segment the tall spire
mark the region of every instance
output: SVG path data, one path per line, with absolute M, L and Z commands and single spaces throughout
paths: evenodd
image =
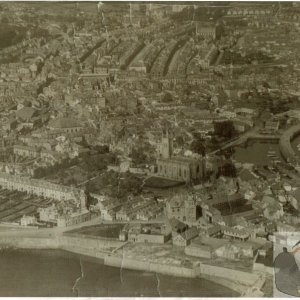
M 169 134 L 169 129 L 167 128 L 163 133 L 160 152 L 161 157 L 166 159 L 171 158 L 171 157 L 173 153 L 173 144 L 172 135 Z

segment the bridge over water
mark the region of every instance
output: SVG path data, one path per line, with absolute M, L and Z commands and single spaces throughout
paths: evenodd
M 224 145 L 219 149 L 212 152 L 209 154 L 214 154 L 220 151 L 225 150 L 229 148 L 244 144 L 245 143 L 250 140 L 258 141 L 271 142 L 276 141 L 276 142 L 280 140 L 280 135 L 278 134 L 261 134 L 257 132 L 250 131 L 230 141 Z
M 221 147 L 221 148 L 211 152 L 210 154 L 214 154 L 220 151 L 233 147 L 243 144 L 250 140 L 259 141 L 269 142 L 278 141 L 279 143 L 279 148 L 282 155 L 286 161 L 296 166 L 300 166 L 300 157 L 294 150 L 291 144 L 292 140 L 297 136 L 300 135 L 300 123 L 291 127 L 287 130 L 280 134 L 262 134 L 257 132 L 258 128 L 253 128 L 253 129 L 238 137 L 230 141 Z

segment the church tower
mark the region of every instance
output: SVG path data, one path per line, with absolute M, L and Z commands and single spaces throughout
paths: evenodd
M 171 158 L 171 157 L 173 153 L 173 143 L 172 136 L 170 136 L 169 131 L 170 130 L 166 130 L 166 131 L 165 135 L 163 132 L 163 135 L 160 150 L 160 156 L 165 159 Z

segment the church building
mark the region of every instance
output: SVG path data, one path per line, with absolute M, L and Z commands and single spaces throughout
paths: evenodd
M 199 158 L 193 157 L 177 156 L 173 156 L 173 142 L 172 137 L 170 137 L 168 130 L 164 136 L 163 134 L 162 140 L 159 151 L 159 157 L 157 160 L 157 176 L 164 177 L 173 180 L 188 182 L 196 182 L 205 176 L 205 161 L 203 157 Z

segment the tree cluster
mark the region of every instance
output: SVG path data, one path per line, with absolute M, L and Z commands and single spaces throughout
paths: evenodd
M 116 164 L 117 160 L 117 158 L 115 154 L 111 153 L 102 153 L 104 154 L 100 154 L 92 155 L 84 157 L 82 162 L 80 165 L 85 171 L 90 172 L 105 170 L 109 164 Z
M 88 182 L 87 187 L 88 192 L 96 192 L 100 190 L 105 192 L 108 196 L 117 198 L 122 199 L 127 199 L 127 196 L 131 194 L 139 194 L 142 189 L 142 179 L 133 174 L 129 173 L 118 173 L 113 171 L 105 172 L 105 176 L 101 176 L 96 180 Z
M 228 120 L 228 121 L 219 122 L 215 122 L 214 125 L 214 134 L 221 138 L 230 139 L 236 136 L 237 133 L 235 129 L 232 121 Z

